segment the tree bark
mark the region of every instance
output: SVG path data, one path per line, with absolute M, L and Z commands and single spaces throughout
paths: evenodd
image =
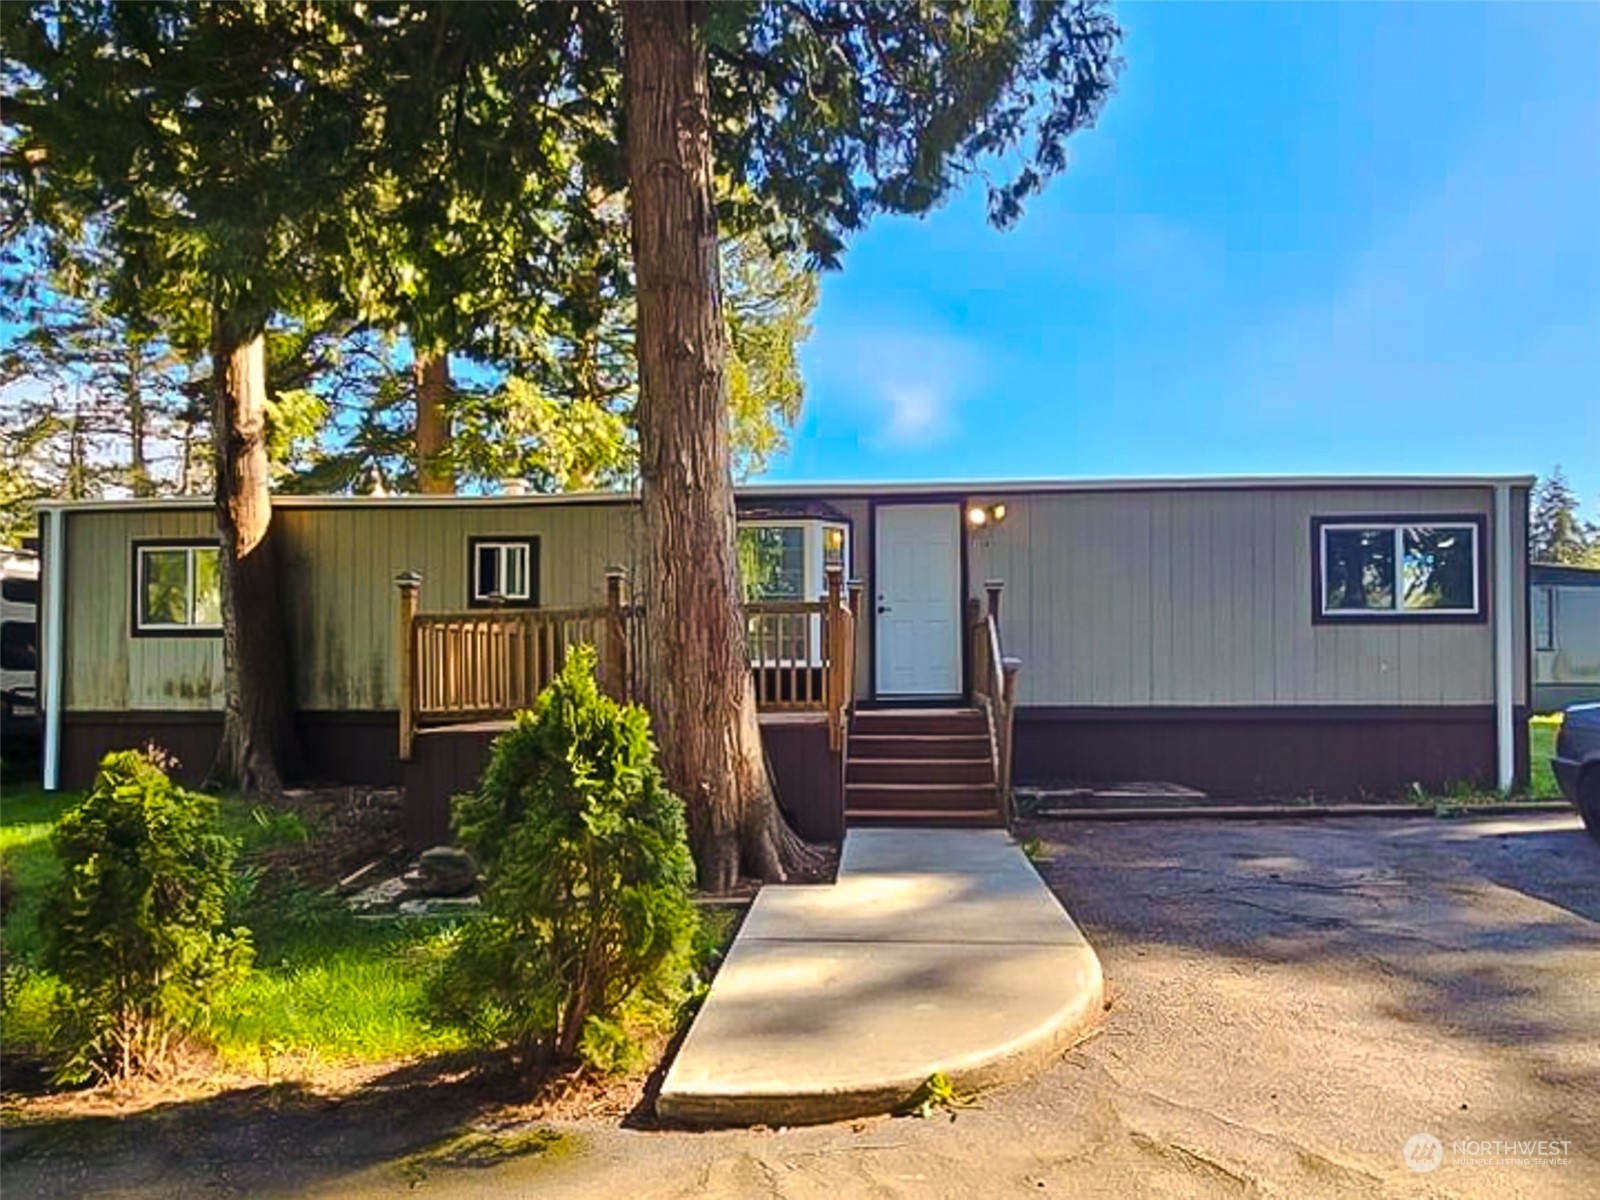
M 454 494 L 455 480 L 447 458 L 449 434 L 446 404 L 451 384 L 448 357 L 443 353 L 425 353 L 418 349 L 413 371 L 416 402 L 416 465 L 419 491 L 424 494 Z
M 778 809 L 764 757 L 747 654 L 735 554 L 735 520 L 711 148 L 703 5 L 671 0 L 622 5 L 630 199 L 637 286 L 638 425 L 644 541 L 642 587 L 647 622 L 645 694 L 657 731 L 664 774 L 685 805 L 701 888 L 727 892 L 743 874 L 780 881 L 805 862 L 810 848 L 787 828 Z
M 225 726 L 211 782 L 272 795 L 281 791 L 283 777 L 296 772 L 299 756 L 273 537 L 269 461 L 266 443 L 266 380 L 264 335 L 259 326 L 239 326 L 220 313 L 214 318 L 213 349 L 215 500 L 220 542 L 220 575 L 226 685 Z

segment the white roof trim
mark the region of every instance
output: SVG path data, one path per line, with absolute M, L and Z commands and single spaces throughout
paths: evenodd
M 954 494 L 988 496 L 1048 493 L 1131 491 L 1326 489 L 1403 489 L 1492 488 L 1498 485 L 1531 487 L 1537 480 L 1534 475 L 1336 476 L 1259 475 L 1255 476 L 1209 476 L 899 482 L 768 483 L 736 486 L 736 495 L 743 498 L 819 498 L 944 496 Z M 509 495 L 274 495 L 274 505 L 283 508 L 349 507 L 383 507 L 522 506 L 629 503 L 638 501 L 637 491 Z M 208 496 L 138 499 L 40 502 L 39 510 L 90 511 L 140 509 L 210 510 L 215 502 Z

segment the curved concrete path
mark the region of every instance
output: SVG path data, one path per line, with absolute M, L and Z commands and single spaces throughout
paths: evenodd
M 656 1110 L 664 1120 L 705 1125 L 814 1123 L 889 1112 L 903 1106 L 932 1074 L 940 1072 L 965 1091 L 1019 1079 L 1052 1059 L 1084 1034 L 1102 1011 L 1103 979 L 1096 954 L 1014 843 L 1000 830 L 871 829 L 848 832 L 834 886 L 766 887 L 759 893 L 663 1083 Z

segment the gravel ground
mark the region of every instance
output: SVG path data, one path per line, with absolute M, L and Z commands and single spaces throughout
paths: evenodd
M 401 1103 L 349 1104 L 311 1121 L 303 1110 L 231 1112 L 229 1123 L 186 1124 L 182 1113 L 91 1150 L 91 1139 L 33 1136 L 4 1160 L 5 1194 L 362 1194 L 727 1197 L 1130 1196 L 1600 1196 L 1600 850 L 1568 815 L 1451 821 L 1376 818 L 1294 822 L 1037 823 L 1018 832 L 1044 842 L 1042 871 L 1101 954 L 1113 1001 L 1100 1030 L 1039 1079 L 992 1094 L 958 1113 L 783 1131 L 664 1132 L 577 1119 L 552 1126 L 562 1137 L 544 1152 L 474 1169 L 412 1160 L 418 1131 Z M 1413 1171 L 1401 1150 L 1418 1133 L 1440 1139 L 1439 1167 Z M 1537 1164 L 1486 1144 L 1507 1140 L 1556 1142 Z M 408 1106 L 423 1125 L 439 1105 Z

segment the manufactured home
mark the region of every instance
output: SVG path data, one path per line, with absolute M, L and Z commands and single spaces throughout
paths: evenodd
M 1533 709 L 1540 713 L 1555 712 L 1575 703 L 1600 701 L 1600 569 L 1536 563 L 1529 568 L 1532 594 Z
M 1137 780 L 1175 782 L 1218 799 L 1375 796 L 1472 780 L 1508 787 L 1525 778 L 1530 677 L 1527 530 L 1529 477 L 1270 478 L 744 487 L 737 494 L 752 660 L 769 759 L 785 809 L 808 836 L 837 836 L 848 820 L 991 821 L 1008 783 L 1037 786 Z M 273 521 L 306 774 L 317 779 L 406 786 L 414 841 L 443 834 L 445 797 L 474 779 L 499 722 L 536 692 L 573 640 L 603 645 L 603 682 L 620 693 L 638 694 L 650 597 L 633 592 L 639 523 L 637 499 L 625 494 L 472 497 L 280 497 Z M 106 750 L 155 740 L 176 754 L 190 779 L 205 773 L 222 728 L 223 676 L 213 516 L 203 500 L 59 504 L 45 510 L 43 625 L 46 786 L 82 787 Z

